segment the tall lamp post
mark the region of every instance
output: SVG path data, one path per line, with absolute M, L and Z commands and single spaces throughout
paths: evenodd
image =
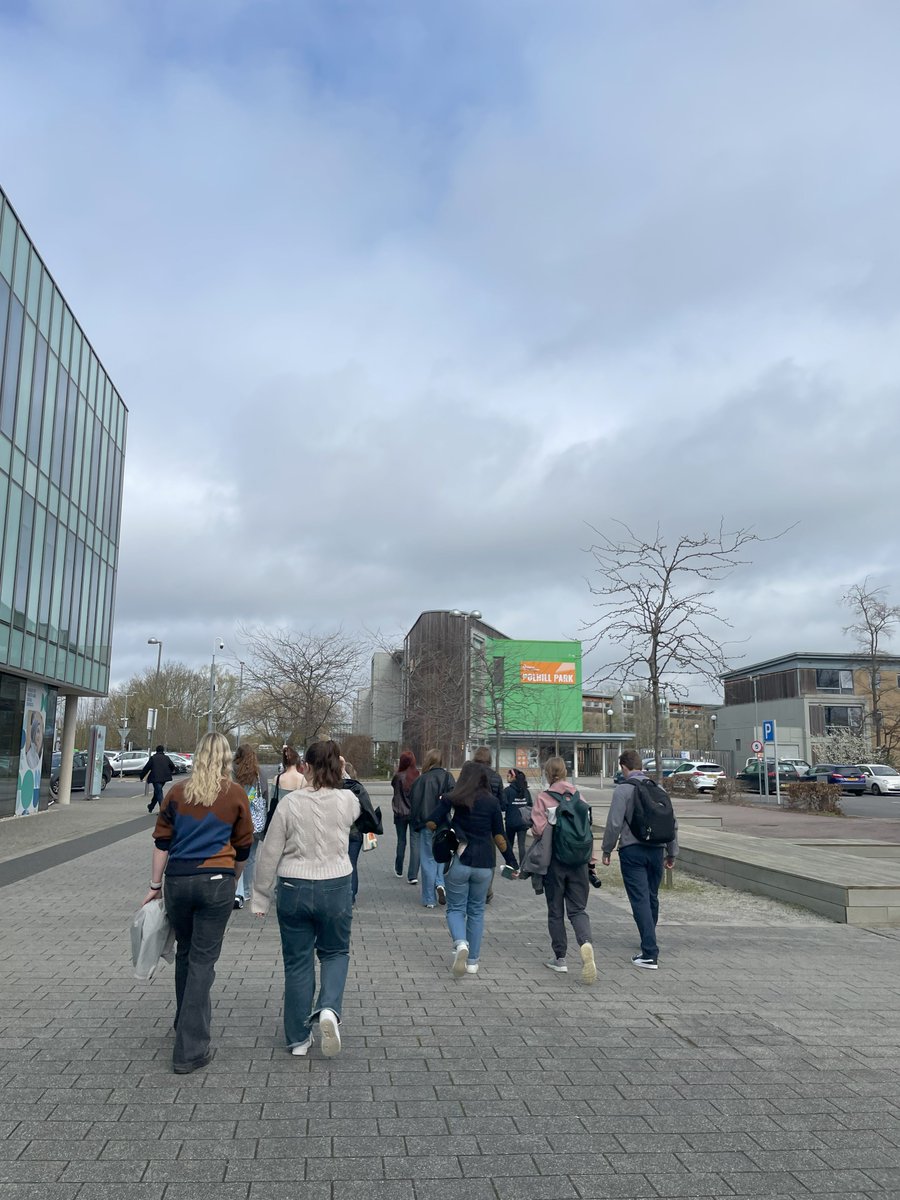
M 699 723 L 694 723 L 695 739 L 695 748 L 697 756 L 699 757 L 699 731 L 700 727 Z
M 469 612 L 453 609 L 450 615 L 464 618 L 463 706 L 464 732 L 464 758 L 468 761 L 470 746 L 470 729 L 471 723 L 470 704 L 471 682 L 471 638 L 470 623 L 472 619 L 481 620 L 482 612 L 476 609 Z M 499 729 L 497 733 L 499 741 Z
M 612 730 L 612 722 L 614 711 L 611 707 L 607 706 L 605 711 L 607 720 L 607 734 L 611 736 Z M 603 749 L 603 761 L 602 776 L 608 774 L 615 774 L 611 771 L 607 772 L 607 759 L 608 745 L 604 742 Z
M 177 705 L 165 705 L 161 706 L 164 710 L 166 715 L 165 716 L 164 732 L 163 743 L 168 747 L 167 735 L 169 719 L 169 712 Z
M 237 747 L 240 747 L 242 730 L 242 715 L 241 710 L 242 702 L 243 682 L 245 662 L 241 661 L 239 663 L 240 670 L 239 685 L 237 708 L 238 721 L 236 741 Z
M 716 750 L 716 732 L 717 714 L 710 714 L 710 731 L 711 749 Z
M 222 639 L 218 639 L 214 644 L 212 653 L 210 673 L 209 692 L 209 702 L 207 732 L 212 734 L 214 723 L 214 713 L 215 675 L 215 660 L 216 652 L 224 650 L 225 644 Z
M 154 689 L 154 699 L 156 707 L 157 719 L 158 724 L 158 713 L 160 696 L 159 693 L 159 685 L 163 644 L 162 640 L 155 637 L 149 637 L 147 643 L 149 645 L 156 645 L 158 650 L 156 671 Z M 153 739 L 148 736 L 148 752 L 151 748 L 149 744 Z M 148 735 L 154 731 L 148 729 Z

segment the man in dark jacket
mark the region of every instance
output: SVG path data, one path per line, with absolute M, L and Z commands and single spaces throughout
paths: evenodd
M 440 797 L 452 791 L 456 780 L 442 765 L 442 753 L 434 748 L 426 753 L 421 776 L 415 780 L 410 791 L 410 829 L 419 840 L 419 876 L 421 884 L 422 905 L 428 908 L 434 908 L 436 903 L 446 904 L 446 895 L 443 880 L 444 866 L 435 862 L 432 849 L 433 831 L 425 825 L 437 807 Z
M 150 756 L 139 776 L 141 781 L 148 777 L 153 787 L 153 800 L 147 804 L 148 812 L 152 813 L 154 808 L 158 803 L 161 807 L 164 789 L 164 784 L 172 781 L 175 770 L 174 765 L 165 753 L 163 745 L 158 745 L 154 754 Z
M 502 811 L 503 807 L 503 794 L 504 788 L 500 775 L 492 769 L 492 755 L 490 747 L 484 745 L 477 748 L 473 755 L 473 761 L 483 766 L 488 779 L 488 785 L 491 792 L 496 798 Z M 492 880 L 486 899 L 486 903 L 490 903 L 493 897 L 493 882 Z

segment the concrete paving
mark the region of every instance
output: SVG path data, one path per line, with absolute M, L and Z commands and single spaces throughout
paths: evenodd
M 441 910 L 422 910 L 416 889 L 394 876 L 390 835 L 361 860 L 362 885 L 346 996 L 343 1055 L 295 1060 L 284 1051 L 280 1024 L 282 981 L 276 922 L 236 912 L 228 932 L 213 993 L 216 1058 L 208 1070 L 184 1077 L 171 1074 L 172 969 L 145 985 L 132 979 L 127 926 L 144 889 L 150 858 L 149 817 L 146 829 L 53 866 L 32 858 L 33 874 L 2 889 L 0 1043 L 0 1200 L 185 1200 L 198 1196 L 239 1200 L 592 1200 L 607 1197 L 900 1197 L 900 942 L 868 930 L 819 923 L 716 924 L 715 910 L 699 906 L 694 920 L 660 927 L 661 970 L 643 973 L 629 964 L 637 940 L 630 916 L 596 892 L 590 899 L 600 977 L 591 989 L 580 984 L 573 952 L 568 977 L 549 973 L 544 904 L 524 882 L 497 881 L 479 975 L 456 981 L 449 974 L 450 944 Z

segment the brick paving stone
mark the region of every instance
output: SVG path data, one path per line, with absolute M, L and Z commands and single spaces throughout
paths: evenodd
M 375 854 L 364 856 L 344 1017 L 344 1053 L 336 1060 L 290 1058 L 283 1048 L 278 924 L 237 912 L 229 926 L 212 996 L 217 1057 L 207 1070 L 182 1079 L 171 1074 L 172 972 L 167 966 L 149 986 L 130 978 L 127 929 L 149 862 L 149 824 L 140 835 L 119 829 L 119 839 L 9 884 L 0 944 L 5 970 L 0 986 L 0 1200 L 264 1200 L 579 1200 L 757 1196 L 882 1200 L 900 1188 L 900 937 L 824 924 L 719 925 L 707 911 L 677 925 L 660 925 L 664 955 L 659 973 L 636 973 L 629 963 L 635 940 L 631 917 L 600 894 L 590 899 L 600 977 L 593 989 L 545 971 L 546 910 L 525 885 L 497 880 L 479 976 L 456 981 L 449 974 L 449 941 L 442 913 L 421 910 L 416 890 L 393 878 L 389 832 Z M 105 880 L 104 907 L 76 882 L 87 875 Z

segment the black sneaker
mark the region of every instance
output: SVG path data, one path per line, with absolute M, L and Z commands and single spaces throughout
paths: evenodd
M 658 970 L 658 962 L 657 958 L 639 954 L 631 958 L 632 963 L 637 967 L 645 969 L 654 970 Z
M 236 896 L 234 900 L 234 904 L 233 906 L 235 910 L 243 909 L 245 901 L 243 896 Z
M 438 904 L 442 906 L 446 905 L 446 892 L 444 886 L 441 884 L 436 884 L 436 893 Z

